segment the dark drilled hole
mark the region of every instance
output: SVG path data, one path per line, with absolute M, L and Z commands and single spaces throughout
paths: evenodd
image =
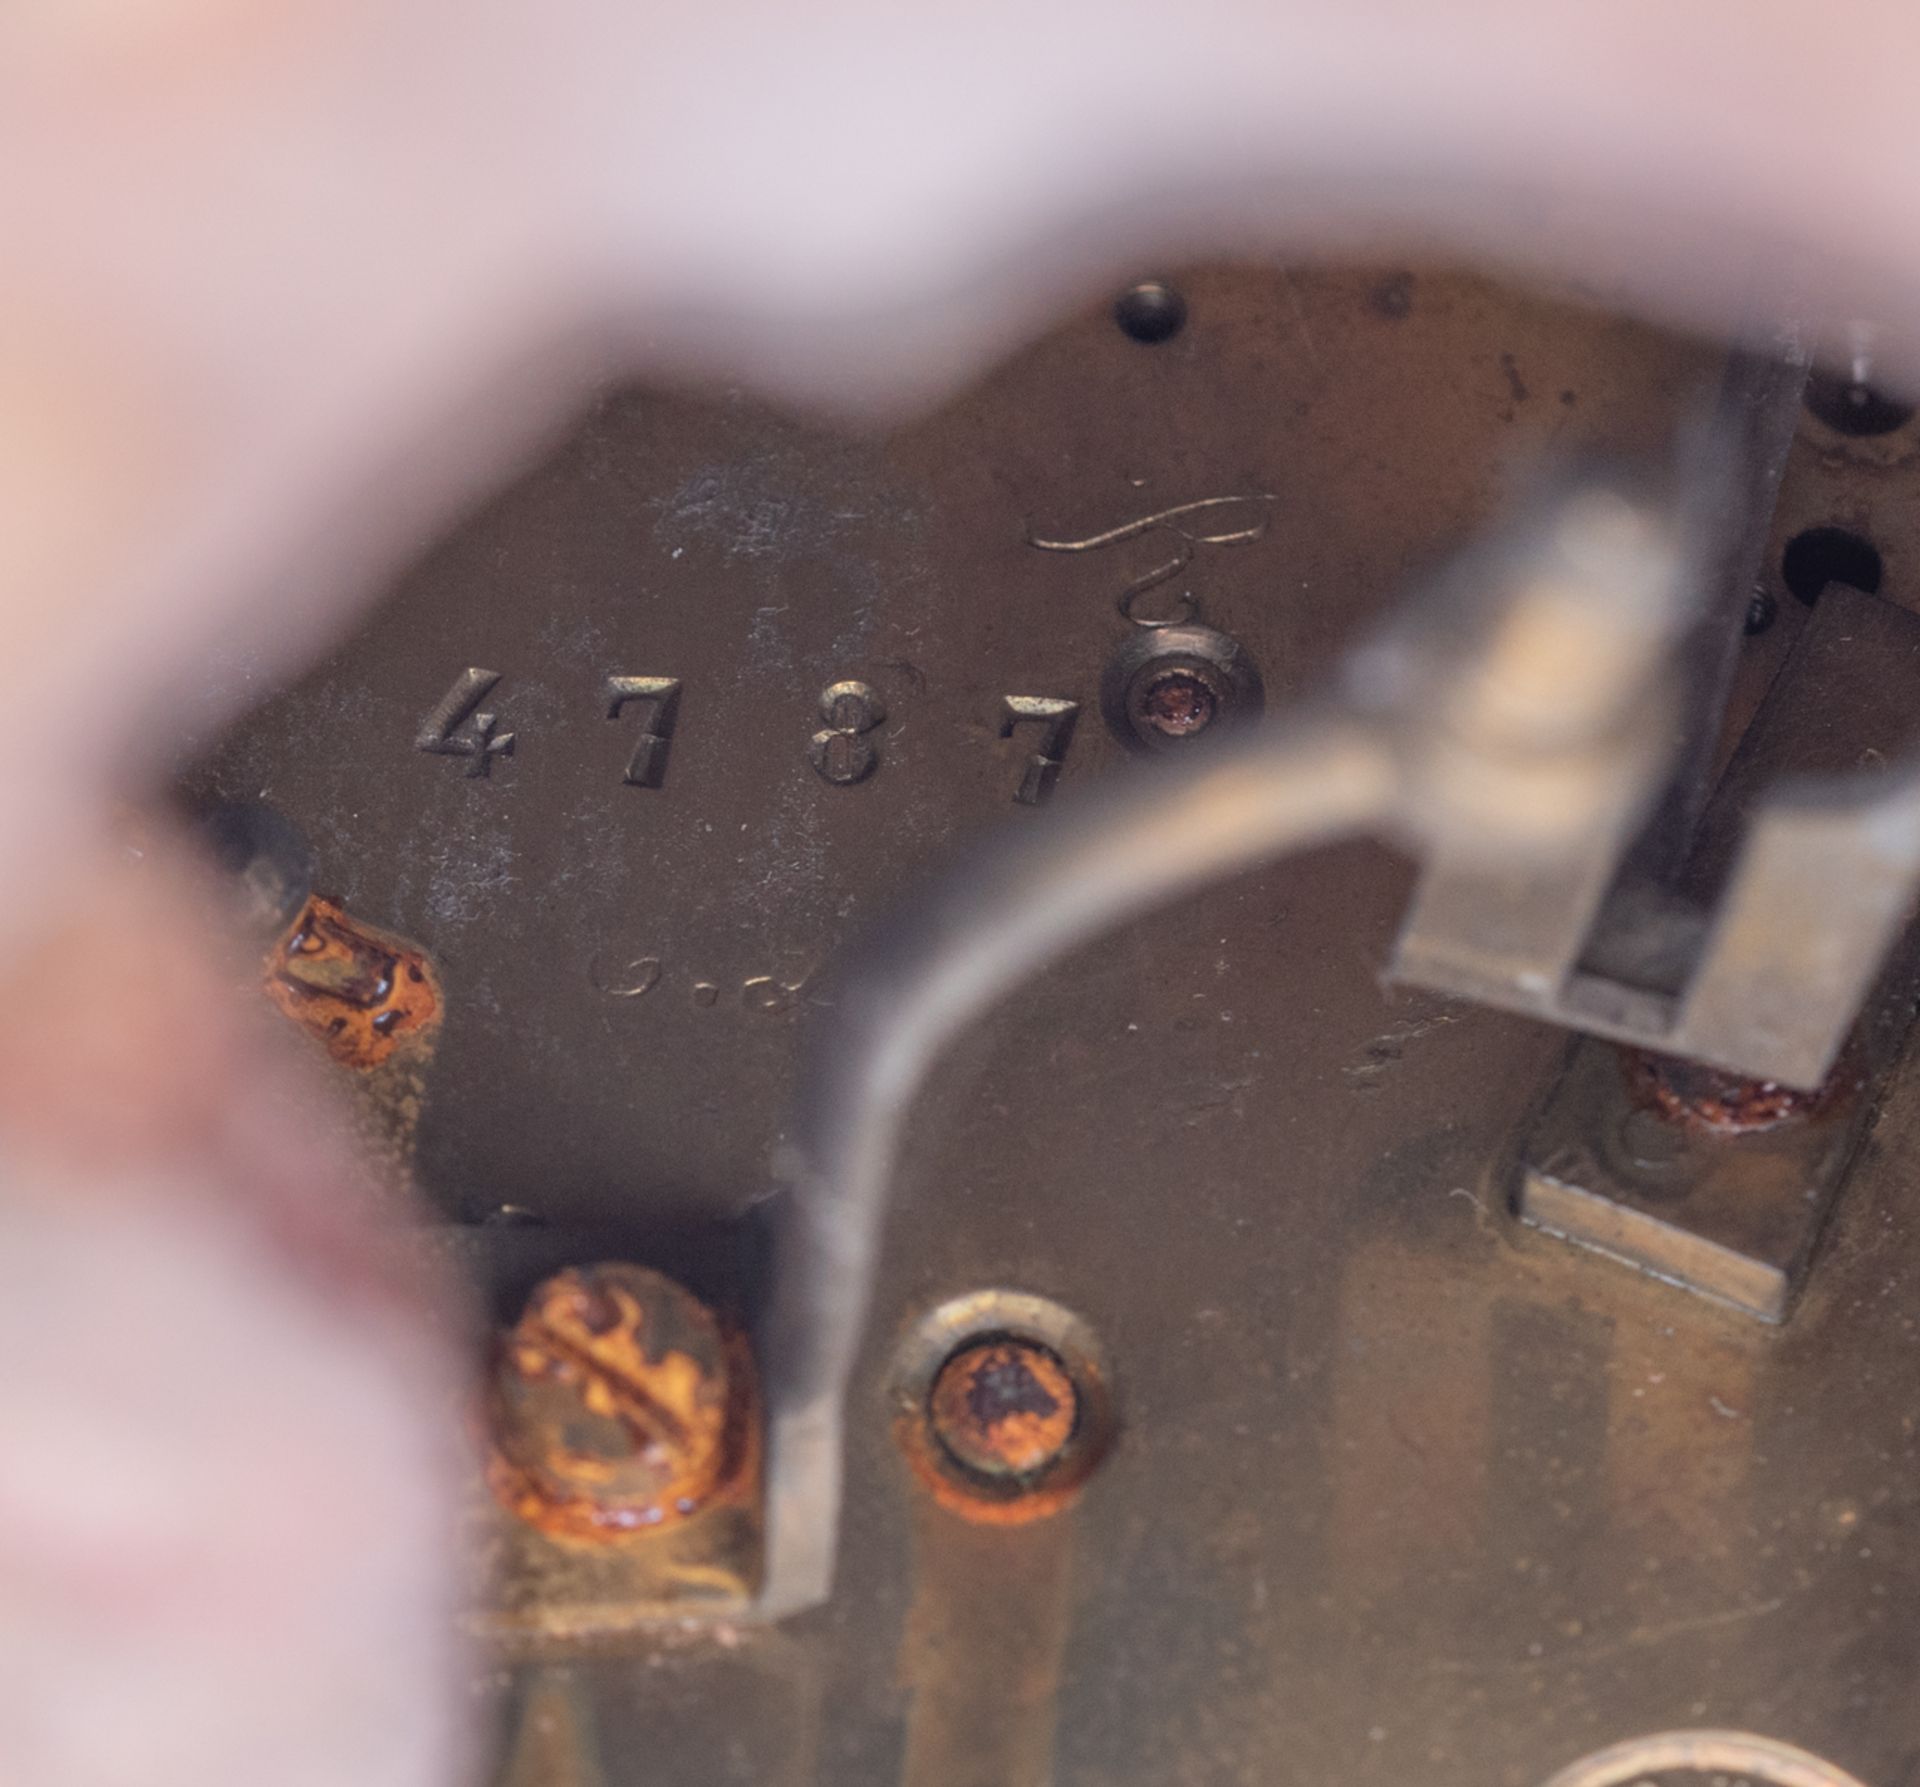
M 1863 381 L 1833 373 L 1816 371 L 1809 379 L 1804 392 L 1805 407 L 1821 421 L 1843 435 L 1867 437 L 1889 433 L 1904 425 L 1914 415 L 1914 407 Z
M 1187 319 L 1187 302 L 1176 289 L 1163 282 L 1148 280 L 1122 293 L 1113 306 L 1116 325 L 1132 340 L 1145 344 L 1164 342 L 1179 333 Z
M 1830 583 L 1838 582 L 1868 594 L 1878 593 L 1884 576 L 1881 555 L 1871 542 L 1861 535 L 1839 527 L 1810 528 L 1794 536 L 1785 547 L 1781 563 L 1781 576 L 1789 591 L 1801 602 L 1811 606 Z

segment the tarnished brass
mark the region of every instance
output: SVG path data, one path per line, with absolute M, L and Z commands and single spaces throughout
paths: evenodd
M 1356 842 L 1239 875 L 1023 979 L 913 1104 L 850 1387 L 833 1602 L 780 1624 L 752 1623 L 752 1510 L 716 1507 L 635 1546 L 558 1544 L 505 1513 L 476 1479 L 470 1534 L 491 1571 L 469 1623 L 507 1649 L 475 1669 L 482 1702 L 499 1693 L 514 1786 L 865 1787 L 1312 1780 L 1523 1786 L 1638 1734 L 1695 1725 L 1792 1739 L 1874 1787 L 1899 1783 L 1914 1753 L 1908 1539 L 1920 1258 L 1905 1240 L 1920 1091 L 1892 1074 L 1791 1325 L 1777 1331 L 1512 1221 L 1515 1149 L 1565 1047 L 1546 1025 L 1381 981 L 1411 882 L 1401 854 Z M 1260 664 L 1274 714 L 1317 695 L 1395 593 L 1490 525 L 1520 469 L 1558 451 L 1655 456 L 1723 358 L 1712 346 L 1437 269 L 1246 266 L 1181 275 L 1189 327 L 1154 348 L 1120 334 L 1105 297 L 937 414 L 857 436 L 720 392 L 613 391 L 561 451 L 424 560 L 358 639 L 237 727 L 195 774 L 217 794 L 270 797 L 315 841 L 322 883 L 429 952 L 449 1000 L 418 1133 L 417 1178 L 503 1327 L 540 1277 L 582 1259 L 644 1259 L 751 1320 L 767 1283 L 763 1222 L 802 1036 L 835 1016 L 828 966 L 851 937 L 994 822 L 1067 823 L 1103 778 L 1153 775 L 1095 718 L 1100 672 L 1129 634 L 1119 594 L 1181 549 L 1167 531 L 1076 554 L 1036 550 L 1211 496 L 1260 492 L 1261 514 L 1194 513 L 1194 535 L 1264 521 L 1258 538 L 1196 548 L 1134 618 L 1179 615 L 1187 593 Z M 1070 1507 L 1019 1527 L 961 1519 L 902 1461 L 903 1367 L 927 1310 L 982 1285 L 1039 1292 L 1097 1327 L 1122 1424 Z M 1868 536 L 1885 556 L 1884 602 L 1920 600 L 1920 461 L 1911 427 L 1857 441 L 1809 418 L 1795 447 L 1764 575 L 1776 622 L 1739 646 L 1732 737 L 1816 616 L 1777 574 L 1784 539 L 1826 525 Z M 449 680 L 476 663 L 502 672 L 484 705 L 519 742 L 479 778 L 412 744 Z M 847 679 L 884 697 L 874 773 L 843 787 L 810 767 L 821 690 Z M 999 735 L 1012 694 L 1081 708 L 1047 805 L 1018 801 L 1040 729 Z M 683 692 L 657 778 L 625 780 L 654 707 L 605 718 L 609 678 L 676 678 Z M 565 1718 L 546 1674 L 517 1663 L 527 1651 L 562 1660 Z M 1146 831 L 1140 847 L 1180 850 L 1189 834 Z M 926 1336 L 928 1373 L 962 1341 Z M 539 1262 L 493 1273 L 495 1245 Z

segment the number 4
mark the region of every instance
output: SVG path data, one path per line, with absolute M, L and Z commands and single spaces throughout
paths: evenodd
M 471 666 L 462 672 L 448 691 L 424 719 L 415 742 L 419 751 L 468 759 L 467 777 L 489 777 L 492 760 L 496 755 L 511 755 L 516 737 L 512 732 L 495 734 L 496 714 L 475 711 L 501 678 L 501 673 Z

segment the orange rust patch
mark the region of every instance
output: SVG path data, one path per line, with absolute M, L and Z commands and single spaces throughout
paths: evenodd
M 319 1041 L 336 1062 L 361 1070 L 378 1067 L 400 1047 L 437 1027 L 444 1006 L 441 991 L 426 955 L 393 937 L 353 920 L 338 903 L 316 896 L 267 954 L 263 987 L 275 1006 Z
M 725 1330 L 706 1307 L 676 1283 L 641 1266 L 609 1264 L 561 1272 L 536 1289 L 520 1319 L 500 1341 L 488 1409 L 491 1438 L 485 1475 L 500 1504 L 550 1537 L 598 1544 L 664 1531 L 718 1502 L 746 1494 L 758 1466 L 751 1357 L 743 1337 Z
M 1030 1342 L 999 1340 L 980 1343 L 960 1351 L 943 1366 L 931 1391 L 929 1407 L 935 1435 L 962 1466 L 989 1476 L 1030 1476 L 1054 1463 L 1074 1432 L 1078 1414 L 1078 1394 L 1066 1371 L 1050 1352 Z
M 1705 1065 L 1643 1051 L 1632 1051 L 1628 1058 L 1628 1073 L 1637 1098 L 1668 1120 L 1725 1135 L 1752 1133 L 1822 1111 L 1852 1084 L 1845 1072 L 1836 1072 L 1822 1087 L 1808 1093 L 1768 1080 L 1751 1080 Z

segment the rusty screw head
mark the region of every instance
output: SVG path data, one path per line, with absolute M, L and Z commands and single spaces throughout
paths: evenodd
M 489 1483 L 502 1504 L 551 1536 L 606 1541 L 668 1526 L 698 1511 L 727 1474 L 731 1368 L 727 1340 L 712 1312 L 674 1281 L 641 1266 L 614 1263 L 564 1271 L 540 1285 L 499 1348 L 492 1385 Z
M 1001 1338 L 974 1342 L 954 1354 L 940 1369 L 929 1395 L 929 1413 L 935 1437 L 959 1465 L 984 1477 L 999 1479 L 1033 1477 L 1059 1460 L 1076 1430 L 1079 1414 L 1078 1395 L 1066 1368 L 1050 1350 L 1030 1340 Z

